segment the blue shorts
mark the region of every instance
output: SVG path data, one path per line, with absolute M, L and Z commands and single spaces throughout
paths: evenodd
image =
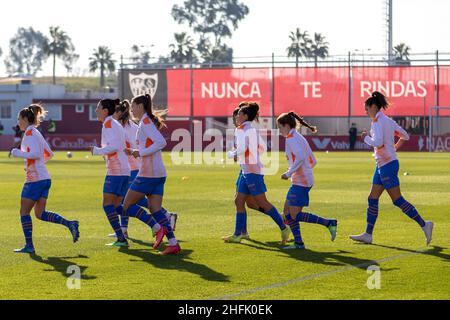
M 164 192 L 164 185 L 166 181 L 166 177 L 157 178 L 153 178 L 137 177 L 133 182 L 130 188 L 131 190 L 148 195 L 159 195 L 163 196 Z
M 22 190 L 21 197 L 23 198 L 30 199 L 34 201 L 38 201 L 41 197 L 47 199 L 51 185 L 51 181 L 52 180 L 48 179 L 47 180 L 43 180 L 35 182 L 25 183 Z
M 267 189 L 264 182 L 264 176 L 259 174 L 242 174 L 240 178 L 239 180 L 238 178 L 238 184 L 237 189 L 238 193 L 255 196 L 265 193 Z
M 112 194 L 122 197 L 124 197 L 126 194 L 128 190 L 130 177 L 128 176 L 106 176 L 103 188 L 103 193 Z
M 236 187 L 240 186 L 239 185 L 240 180 L 241 180 L 243 175 L 242 174 L 242 169 L 239 173 L 236 183 Z
M 130 188 L 133 182 L 136 178 L 139 172 L 139 170 L 133 170 L 135 171 L 131 171 L 131 173 L 129 181 L 129 188 Z
M 398 176 L 399 168 L 399 160 L 395 160 L 381 167 L 380 168 L 376 167 L 373 178 L 372 183 L 375 185 L 381 185 L 387 190 L 399 186 L 400 184 Z
M 296 185 L 292 185 L 289 190 L 287 194 L 286 199 L 288 203 L 289 206 L 302 207 L 307 207 L 309 204 L 309 192 L 311 189 L 311 187 L 305 187 Z

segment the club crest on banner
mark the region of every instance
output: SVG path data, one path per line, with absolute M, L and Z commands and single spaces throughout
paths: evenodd
M 129 82 L 131 90 L 133 96 L 137 96 L 146 94 L 150 94 L 151 98 L 153 99 L 156 93 L 158 86 L 158 74 L 156 73 L 152 74 L 142 73 L 136 75 L 129 73 Z

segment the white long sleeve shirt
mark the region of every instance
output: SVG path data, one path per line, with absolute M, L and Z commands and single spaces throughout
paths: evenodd
M 246 121 L 235 129 L 235 133 L 236 149 L 228 153 L 229 158 L 237 157 L 243 174 L 263 174 L 263 165 L 260 159 L 262 154 L 265 150 L 262 139 L 255 128 L 252 125 L 250 121 Z
M 167 144 L 166 140 L 164 138 L 153 122 L 146 113 L 139 123 L 137 134 L 137 141 L 139 153 L 141 160 L 141 166 L 138 175 L 139 177 L 152 178 L 159 178 L 168 176 L 162 159 L 162 151 Z
M 25 131 L 22 141 L 20 150 L 18 149 L 13 149 L 11 154 L 15 157 L 19 157 L 25 159 L 26 179 L 26 183 L 35 182 L 43 180 L 51 179 L 51 178 L 45 164 L 49 160 L 53 157 L 53 153 L 48 144 L 36 127 L 30 125 Z
M 138 150 L 137 137 L 138 125 L 132 121 L 128 121 L 130 122 L 124 126 L 125 138 L 126 147 L 129 149 Z M 129 157 L 128 155 L 128 160 L 130 167 L 131 171 L 139 170 L 141 165 L 141 159 L 139 158 L 135 158 L 134 156 L 130 155 Z
M 130 167 L 128 162 L 128 158 L 124 151 L 126 147 L 124 129 L 118 121 L 109 116 L 104 120 L 102 128 L 101 147 L 94 147 L 93 151 L 93 155 L 102 155 L 106 159 L 107 175 L 112 176 L 130 176 Z
M 409 140 L 409 134 L 393 120 L 385 115 L 382 111 L 379 111 L 372 122 L 371 126 L 370 135 L 365 137 L 364 142 L 370 146 L 374 147 L 375 159 L 378 167 L 381 167 L 397 159 L 395 147 L 395 136 L 399 137 L 404 140 Z
M 314 183 L 313 173 L 313 169 L 317 162 L 315 157 L 306 139 L 293 128 L 289 133 L 286 139 L 286 145 L 285 152 L 289 165 L 289 169 L 284 174 L 291 179 L 292 184 L 305 187 L 312 187 Z

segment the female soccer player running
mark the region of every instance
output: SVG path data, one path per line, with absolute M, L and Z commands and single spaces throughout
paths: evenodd
M 152 108 L 152 101 L 150 95 L 146 94 L 133 98 L 131 108 L 132 114 L 140 121 L 137 135 L 138 145 L 138 149 L 127 149 L 127 154 L 141 158 L 141 164 L 138 175 L 132 184 L 125 198 L 123 211 L 129 216 L 136 217 L 145 222 L 149 222 L 152 217 L 136 204 L 146 196 L 149 202 L 149 209 L 153 217 L 162 228 L 158 231 L 153 248 L 157 249 L 160 245 L 164 237 L 167 236 L 169 244 L 162 253 L 163 255 L 180 253 L 181 249 L 176 239 L 169 221 L 162 208 L 164 189 L 167 173 L 162 158 L 162 149 L 167 145 L 166 141 L 159 130 L 164 126 L 163 120 L 153 113 Z
M 138 125 L 132 120 L 130 109 L 131 106 L 129 100 L 123 100 L 116 108 L 113 118 L 121 124 L 125 133 L 125 141 L 127 149 L 137 149 L 137 137 Z M 129 188 L 137 176 L 141 163 L 140 158 L 135 158 L 131 153 L 128 157 L 128 161 L 130 166 L 131 174 L 128 187 Z M 128 238 L 128 228 L 129 216 L 120 215 L 120 220 L 121 228 L 126 238 Z M 173 229 L 175 230 L 177 215 L 176 213 L 169 213 L 162 207 L 163 212 L 168 215 Z M 157 234 L 161 227 L 153 218 L 151 224 L 153 235 Z M 146 196 L 137 203 L 140 207 L 148 208 L 148 202 Z M 115 233 L 108 235 L 115 238 Z
M 98 119 L 103 123 L 102 128 L 101 147 L 93 147 L 91 151 L 93 155 L 100 155 L 104 157 L 106 161 L 107 172 L 104 183 L 103 190 L 103 209 L 117 237 L 117 241 L 107 245 L 114 246 L 128 246 L 128 243 L 120 226 L 119 217 L 120 213 L 117 210 L 121 203 L 123 198 L 127 192 L 130 175 L 130 168 L 127 157 L 124 151 L 126 147 L 124 130 L 120 123 L 112 117 L 116 110 L 116 106 L 120 104 L 120 100 L 103 99 L 99 102 L 95 111 Z
M 25 159 L 26 175 L 26 181 L 22 191 L 21 200 L 21 210 L 20 208 L 21 221 L 26 243 L 24 248 L 13 250 L 18 253 L 34 253 L 35 251 L 32 239 L 32 221 L 30 213 L 34 207 L 35 217 L 43 221 L 64 225 L 68 228 L 72 235 L 74 244 L 79 238 L 79 221 L 69 221 L 58 214 L 50 211 L 46 211 L 46 204 L 51 184 L 51 179 L 45 164 L 53 155 L 52 151 L 45 140 L 37 129 L 46 113 L 43 107 L 37 104 L 34 104 L 29 107 L 21 110 L 18 116 L 18 124 L 21 130 L 25 132 L 21 145 L 20 150 L 16 148 L 12 149 L 11 153 L 13 157 L 19 157 Z
M 249 196 L 253 196 L 258 208 L 262 208 L 265 214 L 271 217 L 281 230 L 282 245 L 286 243 L 289 237 L 290 232 L 288 227 L 284 224 L 283 219 L 276 209 L 267 199 L 265 193 L 267 190 L 264 182 L 263 165 L 260 160 L 260 154 L 262 151 L 260 147 L 261 138 L 254 127 L 252 126 L 252 122 L 258 120 L 259 105 L 254 102 L 245 102 L 240 105 L 240 109 L 236 118 L 236 123 L 240 125 L 235 129 L 236 149 L 228 153 L 229 159 L 237 157 L 241 166 L 242 174 L 238 180 L 237 193 L 235 200 L 236 210 L 236 226 L 234 235 L 221 238 L 226 242 L 239 243 L 242 239 L 242 232 L 246 225 L 246 216 L 245 205 Z
M 313 169 L 316 164 L 316 160 L 306 139 L 296 130 L 298 123 L 308 128 L 313 132 L 317 132 L 317 129 L 309 124 L 301 117 L 294 112 L 282 113 L 277 119 L 277 124 L 281 135 L 286 138 L 286 146 L 285 150 L 289 165 L 289 169 L 280 177 L 285 180 L 291 179 L 292 184 L 287 195 L 286 200 L 289 207 L 289 213 L 286 217 L 294 238 L 295 243 L 283 249 L 305 249 L 301 235 L 299 222 L 313 223 L 325 226 L 329 231 L 331 235 L 331 241 L 335 240 L 337 229 L 337 220 L 333 219 L 326 219 L 310 213 L 303 212 L 303 208 L 309 206 L 309 192 L 314 184 L 313 173 Z
M 359 235 L 351 235 L 350 238 L 355 241 L 372 244 L 372 234 L 378 215 L 378 210 L 379 198 L 385 189 L 392 200 L 394 205 L 398 207 L 409 217 L 418 223 L 424 232 L 426 237 L 426 243 L 428 246 L 432 239 L 433 223 L 432 221 L 425 222 L 419 214 L 414 206 L 404 199 L 400 190 L 400 184 L 398 176 L 399 166 L 399 162 L 397 159 L 396 152 L 409 137 L 405 130 L 398 125 L 395 121 L 385 115 L 382 110 L 388 109 L 389 105 L 386 97 L 379 92 L 373 92 L 372 96 L 367 99 L 365 103 L 365 109 L 367 114 L 372 120 L 370 135 L 366 132 L 361 133 L 365 143 L 375 148 L 375 154 L 376 166 L 372 182 L 372 188 L 368 197 L 367 220 L 366 232 Z M 395 144 L 395 136 L 400 137 L 399 141 Z
M 247 212 L 245 211 L 242 217 L 242 221 L 239 223 L 242 225 L 241 236 L 242 239 L 250 239 L 247 229 Z M 258 206 L 253 196 L 249 195 L 246 199 L 246 206 L 251 209 L 264 213 L 264 209 Z M 237 127 L 241 124 L 237 122 L 237 116 L 241 107 L 246 104 L 244 103 L 238 106 L 233 112 L 232 117 L 234 126 Z M 242 170 L 240 170 L 236 183 L 236 188 L 235 199 L 237 199 L 239 182 L 242 177 Z M 239 230 L 240 226 L 236 223 L 235 235 L 238 235 Z M 288 213 L 287 209 L 285 207 L 285 212 Z M 237 157 L 235 157 L 234 160 L 237 161 Z M 228 238 L 227 236 L 223 238 Z M 285 224 L 287 224 L 286 222 L 285 220 Z M 236 141 L 235 144 L 236 147 Z

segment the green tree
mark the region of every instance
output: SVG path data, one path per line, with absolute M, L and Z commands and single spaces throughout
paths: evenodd
M 401 43 L 394 47 L 394 54 L 395 64 L 400 65 L 410 65 L 409 57 L 411 48 L 404 43 Z
M 45 44 L 44 49 L 45 53 L 50 57 L 51 55 L 53 62 L 53 84 L 56 84 L 56 58 L 60 58 L 63 59 L 68 57 L 69 53 L 75 49 L 73 45 L 70 37 L 62 30 L 57 26 L 50 26 L 50 40 Z
M 174 34 L 175 42 L 169 46 L 172 49 L 170 53 L 170 58 L 172 62 L 181 64 L 188 63 L 192 63 L 197 61 L 197 57 L 196 57 L 194 44 L 193 43 L 194 41 L 187 33 L 183 32 Z
M 291 43 L 287 49 L 288 57 L 295 57 L 296 61 L 296 67 L 298 67 L 300 57 L 304 57 L 307 58 L 311 56 L 310 49 L 312 42 L 307 31 L 303 32 L 298 28 L 296 30 L 291 32 L 289 36 Z
M 207 57 L 218 56 L 212 51 L 219 51 L 224 45 L 225 40 L 231 38 L 233 31 L 237 29 L 240 21 L 244 19 L 249 14 L 249 8 L 243 3 L 238 0 L 185 0 L 182 6 L 174 5 L 172 9 L 172 15 L 176 22 L 180 24 L 186 23 L 192 28 L 193 32 L 199 36 L 197 49 L 202 57 Z M 232 62 L 232 50 L 228 49 L 226 54 L 216 58 L 227 58 L 227 62 Z
M 75 54 L 75 50 L 72 46 L 68 51 L 66 55 L 63 59 L 63 63 L 68 75 L 71 73 L 72 73 L 74 64 L 77 62 L 80 56 L 76 53 Z
M 110 49 L 106 46 L 99 46 L 96 50 L 95 48 L 93 55 L 88 59 L 90 60 L 89 67 L 90 72 L 95 72 L 100 69 L 100 84 L 102 88 L 105 86 L 105 75 L 106 71 L 111 72 L 115 71 L 115 65 L 116 61 L 112 59 L 113 54 Z
M 203 58 L 203 63 L 209 64 L 209 67 L 213 67 L 217 66 L 218 67 L 231 66 L 233 58 L 233 49 L 225 44 L 221 44 L 217 46 L 214 45 L 209 42 L 208 39 L 203 39 L 205 40 L 199 42 L 198 46 L 198 50 L 201 54 L 202 60 Z
M 328 48 L 329 43 L 325 41 L 325 37 L 321 34 L 319 33 L 315 33 L 310 45 L 309 54 L 309 56 L 313 59 L 315 63 L 315 67 L 317 67 L 319 57 L 321 59 L 325 59 L 329 54 L 329 46 Z
M 45 35 L 38 31 L 36 31 L 31 27 L 25 28 L 20 27 L 13 38 L 10 39 L 9 55 L 5 60 L 5 64 L 8 75 L 21 74 L 35 75 L 41 68 L 46 59 L 44 48 L 48 40 Z

